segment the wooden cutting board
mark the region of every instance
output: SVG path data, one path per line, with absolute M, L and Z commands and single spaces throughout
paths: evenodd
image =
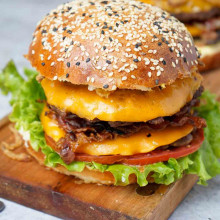
M 103 219 L 136 219 L 159 220 L 167 219 L 190 190 L 197 181 L 197 177 L 193 175 L 188 175 L 175 183 L 168 186 L 152 184 L 141 188 L 136 185 L 126 186 L 127 187 L 104 186 L 93 184 L 81 184 L 79 180 L 49 170 L 41 166 L 33 159 L 29 162 L 20 162 L 7 158 L 0 150 L 0 197 L 8 199 L 24 205 L 50 214 L 65 219 L 89 220 L 96 219 L 96 220 Z M 220 70 L 205 75 L 205 87 L 216 93 L 220 97 Z M 11 124 L 6 116 L 0 123 L 0 143 L 4 141 L 8 143 L 13 143 L 14 138 L 9 128 Z

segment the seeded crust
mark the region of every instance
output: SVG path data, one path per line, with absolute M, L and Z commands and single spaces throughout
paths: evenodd
M 94 183 L 106 185 L 114 185 L 115 181 L 114 176 L 109 172 L 103 172 L 103 173 L 97 170 L 90 170 L 87 168 L 86 168 L 81 172 L 71 172 L 67 170 L 67 169 L 63 167 L 58 165 L 57 167 L 52 167 L 48 168 L 59 173 L 70 176 L 73 176 L 81 180 L 85 183 Z M 34 151 L 30 146 L 27 148 L 26 149 L 29 154 L 35 158 L 40 165 L 45 166 L 44 163 L 44 157 L 43 153 Z M 133 184 L 137 182 L 136 176 L 133 173 L 129 178 L 129 184 Z M 152 177 L 148 177 L 147 180 L 150 182 L 154 182 Z
M 107 90 L 124 89 L 129 89 L 148 90 L 156 86 L 172 84 L 177 78 L 191 77 L 192 72 L 197 71 L 197 62 L 198 53 L 195 47 L 191 36 L 183 24 L 169 14 L 156 7 L 136 1 L 122 0 L 111 1 L 93 0 L 78 0 L 60 6 L 55 10 L 51 11 L 38 25 L 34 34 L 33 39 L 26 57 L 39 72 L 43 76 L 53 80 L 68 81 L 74 84 L 81 84 L 90 86 L 92 88 L 102 88 Z

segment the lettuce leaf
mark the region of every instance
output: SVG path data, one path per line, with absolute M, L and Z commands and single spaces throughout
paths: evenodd
M 11 102 L 13 109 L 9 119 L 15 123 L 16 128 L 22 133 L 25 133 L 31 143 L 32 148 L 36 151 L 41 150 L 45 157 L 45 165 L 51 167 L 57 166 L 58 164 L 64 166 L 67 170 L 75 172 L 82 172 L 85 167 L 92 170 L 98 170 L 102 172 L 108 171 L 112 173 L 115 179 L 115 185 L 127 185 L 129 182 L 129 176 L 132 174 L 136 175 L 138 184 L 142 186 L 148 185 L 147 178 L 150 172 L 156 183 L 161 184 L 170 184 L 181 178 L 185 173 L 199 175 L 199 184 L 206 184 L 206 181 L 219 174 L 220 174 L 220 164 L 219 160 L 220 156 L 220 105 L 212 94 L 207 91 L 204 92 L 201 98 L 202 102 L 201 106 L 197 108 L 197 110 L 200 116 L 206 119 L 208 125 L 205 129 L 205 137 L 206 139 L 200 149 L 196 152 L 188 156 L 178 159 L 171 158 L 170 161 L 151 164 L 143 167 L 123 165 L 122 164 L 104 165 L 93 162 L 74 162 L 68 165 L 64 163 L 64 162 L 56 152 L 46 144 L 44 136 L 43 128 L 40 121 L 40 116 L 43 106 L 43 102 L 46 98 L 43 90 L 41 86 L 36 80 L 37 72 L 29 69 L 24 70 L 27 80 L 21 77 L 12 61 L 10 61 L 0 75 L 0 88 L 3 94 L 11 93 L 12 97 Z

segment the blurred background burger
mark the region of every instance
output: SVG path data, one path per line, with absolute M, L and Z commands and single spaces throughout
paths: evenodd
M 220 55 L 220 0 L 141 0 L 144 2 L 155 5 L 169 12 L 186 25 L 188 29 L 193 37 L 201 55 L 201 60 L 204 64 L 199 67 L 200 71 L 205 71 L 219 67 L 220 67 L 220 61 L 219 63 Z

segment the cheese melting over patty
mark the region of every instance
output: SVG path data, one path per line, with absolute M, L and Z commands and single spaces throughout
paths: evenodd
M 111 94 L 107 98 L 99 96 L 95 91 L 89 91 L 86 86 L 77 86 L 70 83 L 57 81 L 52 81 L 46 78 L 41 81 L 41 85 L 42 85 L 46 95 L 48 103 L 57 107 L 64 111 L 73 113 L 82 118 L 92 120 L 96 118 L 105 121 L 139 122 L 145 122 L 159 117 L 170 116 L 178 112 L 185 104 L 191 100 L 195 92 L 201 86 L 202 77 L 198 74 L 194 74 L 193 77 L 183 79 L 179 79 L 174 83 L 165 87 L 164 89 L 156 88 L 151 91 L 125 90 L 117 90 Z

